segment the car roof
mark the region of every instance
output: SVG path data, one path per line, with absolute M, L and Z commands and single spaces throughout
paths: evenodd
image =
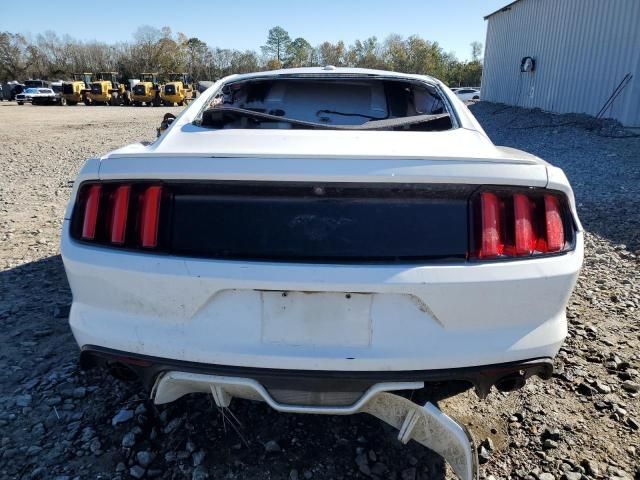
M 433 83 L 441 83 L 432 76 L 403 73 L 383 70 L 361 68 L 341 67 L 336 67 L 329 65 L 322 67 L 307 67 L 284 69 L 248 73 L 229 76 L 224 80 L 233 81 L 270 76 L 295 76 L 299 75 L 303 76 L 307 75 L 322 76 L 342 75 L 377 76 L 405 79 L 427 80 Z

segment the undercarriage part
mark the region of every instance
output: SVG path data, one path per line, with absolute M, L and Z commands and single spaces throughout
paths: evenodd
M 442 456 L 461 480 L 472 480 L 477 478 L 478 474 L 476 451 L 473 440 L 467 429 L 442 412 L 433 404 L 428 402 L 423 406 L 418 405 L 407 399 L 388 392 L 403 390 L 417 390 L 425 385 L 421 382 L 395 382 L 375 384 L 363 393 L 358 400 L 349 405 L 333 405 L 321 404 L 307 405 L 280 403 L 259 383 L 251 379 L 172 371 L 159 375 L 150 394 L 156 404 L 168 403 L 188 393 L 196 392 L 211 393 L 217 406 L 221 408 L 229 407 L 232 397 L 263 401 L 277 411 L 291 413 L 323 414 L 344 415 L 358 413 L 367 413 L 383 421 L 399 430 L 398 438 L 404 445 L 412 439 Z
M 478 463 L 476 451 L 472 437 L 466 428 L 441 411 L 429 401 L 422 407 L 405 398 L 384 392 L 377 395 L 361 410 L 376 417 L 399 430 L 398 438 L 403 444 L 407 444 L 411 439 L 434 451 L 444 458 L 459 478 L 465 480 L 475 479 L 478 475 Z
M 135 372 L 130 367 L 123 363 L 115 362 L 108 365 L 108 370 L 111 375 L 119 380 L 127 382 L 135 380 L 136 376 Z
M 211 393 L 212 386 L 220 388 L 233 397 L 264 401 L 277 411 L 289 413 L 304 413 L 341 415 L 357 413 L 374 396 L 382 392 L 420 389 L 425 385 L 421 382 L 392 382 L 378 383 L 370 387 L 360 395 L 357 401 L 348 405 L 311 405 L 289 404 L 278 402 L 263 385 L 256 381 L 248 378 L 231 377 L 173 371 L 159 375 L 151 391 L 151 396 L 156 404 L 169 403 L 187 394 L 196 392 Z

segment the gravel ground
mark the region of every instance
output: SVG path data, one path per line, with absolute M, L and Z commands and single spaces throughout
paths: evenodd
M 235 400 L 232 409 L 238 422 L 218 413 L 208 397 L 192 395 L 166 407 L 154 408 L 137 385 L 121 383 L 98 371 L 82 372 L 77 369 L 77 347 L 66 324 L 70 295 L 58 251 L 59 231 L 72 180 L 85 159 L 131 142 L 152 139 L 163 112 L 172 109 L 93 107 L 21 107 L 0 102 L 0 241 L 0 372 L 0 478 L 129 478 L 328 479 L 369 478 L 408 480 L 452 477 L 439 458 L 417 445 L 399 446 L 394 432 L 369 416 L 322 417 L 276 414 L 262 404 Z M 639 478 L 640 302 L 640 138 L 618 138 L 629 134 L 611 122 L 594 121 L 581 116 L 557 116 L 479 102 L 472 109 L 494 142 L 530 151 L 565 169 L 575 189 L 581 218 L 587 231 L 585 266 L 569 305 L 570 335 L 557 360 L 555 377 L 548 383 L 535 379 L 519 392 L 508 394 L 493 393 L 483 402 L 470 391 L 445 401 L 443 408 L 469 425 L 481 447 L 482 477 L 562 480 Z

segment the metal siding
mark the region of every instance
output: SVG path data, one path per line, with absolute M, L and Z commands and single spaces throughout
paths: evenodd
M 608 111 L 606 116 L 615 118 L 625 125 L 640 127 L 640 0 L 521 0 L 509 6 L 509 10 L 492 14 L 488 18 L 482 89 L 482 96 L 484 100 L 563 113 L 578 113 L 597 114 L 626 73 L 634 74 L 633 78 Z M 536 70 L 532 73 L 520 73 L 520 62 L 525 55 L 536 59 Z

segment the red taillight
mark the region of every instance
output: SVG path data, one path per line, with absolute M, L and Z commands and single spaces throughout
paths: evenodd
M 565 221 L 566 212 L 562 212 L 566 205 L 557 194 L 540 193 L 533 190 L 521 191 L 510 191 L 506 189 L 480 193 L 472 202 L 474 215 L 472 220 L 474 235 L 470 258 L 486 259 L 533 256 L 567 250 L 567 238 L 572 238 L 573 230 L 569 231 L 567 236 Z
M 155 248 L 159 247 L 160 212 L 163 195 L 163 188 L 156 185 L 108 182 L 110 183 L 90 184 L 82 187 L 78 196 L 79 202 L 72 223 L 72 235 L 76 238 L 98 244 L 134 248 Z M 140 200 L 134 202 L 134 198 Z
M 130 191 L 131 187 L 128 185 L 124 185 L 117 187 L 113 195 L 113 201 L 110 237 L 112 243 L 119 244 L 123 244 L 125 241 L 127 220 L 129 203 Z
M 140 240 L 143 247 L 148 248 L 156 248 L 158 241 L 158 230 L 160 207 L 160 203 L 162 191 L 162 187 L 158 186 L 151 186 L 146 189 L 142 195 L 141 204 L 140 229 Z
M 527 256 L 531 254 L 535 248 L 536 243 L 536 239 L 533 227 L 532 214 L 532 209 L 533 205 L 528 196 L 518 193 L 513 195 L 513 202 L 515 226 L 515 233 L 514 237 L 515 243 L 515 247 L 514 251 L 517 256 Z
M 481 194 L 481 247 L 479 253 L 479 258 L 493 258 L 498 256 L 503 253 L 504 247 L 502 240 L 501 229 L 500 204 L 497 195 L 486 192 Z
M 547 250 L 550 252 L 556 252 L 561 250 L 564 248 L 565 238 L 564 228 L 558 198 L 551 195 L 544 195 L 545 213 L 546 238 Z
M 101 185 L 91 185 L 88 190 L 86 198 L 83 222 L 82 225 L 82 239 L 87 240 L 93 240 L 96 235 L 96 230 L 99 207 L 100 207 Z

